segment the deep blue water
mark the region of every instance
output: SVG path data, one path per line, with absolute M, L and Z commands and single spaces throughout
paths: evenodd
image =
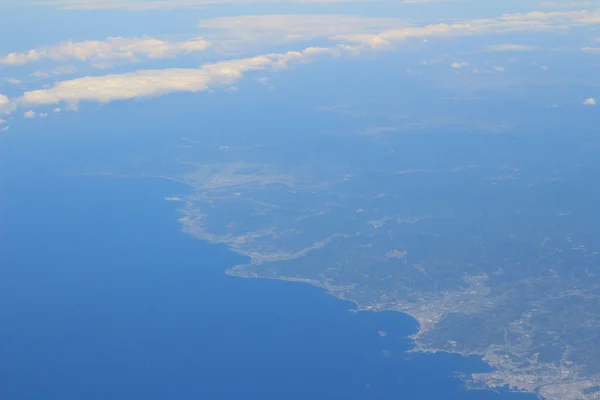
M 180 231 L 175 203 L 163 201 L 164 197 L 184 192 L 187 188 L 165 181 L 76 175 L 80 172 L 129 169 L 133 160 L 151 160 L 146 163 L 162 170 L 161 159 L 172 160 L 181 154 L 174 146 L 171 123 L 196 109 L 227 110 L 214 95 L 210 103 L 181 102 L 170 109 L 170 118 L 161 117 L 165 103 L 123 103 L 117 107 L 105 106 L 91 125 L 84 112 L 31 121 L 0 141 L 0 400 L 193 400 L 408 399 L 522 399 L 523 395 L 485 391 L 467 392 L 455 373 L 486 370 L 480 360 L 452 355 L 407 355 L 411 342 L 405 338 L 416 331 L 416 321 L 399 313 L 353 313 L 353 304 L 335 299 L 319 289 L 304 284 L 266 280 L 247 280 L 224 275 L 225 269 L 246 260 L 220 246 L 212 246 L 189 237 Z M 200 137 L 204 146 L 197 157 L 208 157 L 221 141 L 220 132 L 237 132 L 236 118 L 224 118 L 219 113 L 218 124 L 207 117 L 177 125 L 180 136 Z M 248 124 L 258 131 L 270 132 L 271 107 L 261 108 L 270 112 L 248 112 Z M 379 329 L 389 332 L 385 338 L 378 335 Z M 121 121 L 137 121 L 124 128 Z
M 513 399 L 523 395 L 465 391 L 455 372 L 484 370 L 479 360 L 447 355 L 406 355 L 410 343 L 405 337 L 416 330 L 416 321 L 399 313 L 351 313 L 352 303 L 340 301 L 313 287 L 297 283 L 241 279 L 224 275 L 224 269 L 245 260 L 222 247 L 205 244 L 181 233 L 174 204 L 162 199 L 180 188 L 169 182 L 96 177 L 39 176 L 37 180 L 30 174 L 27 182 L 5 179 L 0 214 L 2 222 L 0 262 L 0 398 L 4 400 L 233 399 Z M 377 330 L 388 331 L 387 337 L 379 337 Z

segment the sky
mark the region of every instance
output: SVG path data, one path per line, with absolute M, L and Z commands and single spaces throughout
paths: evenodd
M 292 76 L 300 68 L 310 71 L 318 82 L 320 65 L 330 60 L 351 65 L 366 60 L 383 60 L 391 56 L 403 60 L 403 68 L 394 72 L 400 75 L 417 75 L 424 81 L 463 97 L 512 93 L 520 97 L 524 86 L 556 87 L 565 96 L 553 98 L 549 107 L 557 107 L 562 103 L 593 107 L 600 96 L 594 71 L 600 57 L 600 1 L 541 1 L 408 0 L 402 1 L 344 0 L 0 0 L 0 35 L 6 39 L 0 42 L 0 129 L 5 134 L 35 118 L 52 118 L 54 114 L 84 111 L 89 104 L 119 103 L 187 93 L 202 97 L 218 91 L 237 91 L 241 81 L 254 80 L 271 90 L 273 76 Z

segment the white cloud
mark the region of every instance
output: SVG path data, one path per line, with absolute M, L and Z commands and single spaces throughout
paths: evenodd
M 59 107 L 53 109 L 54 114 L 55 113 L 60 113 L 62 111 L 61 108 L 57 108 Z
M 546 8 L 551 8 L 560 9 L 588 7 L 599 3 L 596 1 L 569 1 L 565 2 L 553 1 L 542 1 L 539 6 Z
M 292 51 L 285 53 L 268 54 L 249 58 L 207 64 L 198 69 L 178 69 L 144 70 L 129 73 L 100 76 L 91 76 L 59 82 L 50 88 L 25 92 L 17 101 L 23 105 L 32 105 L 56 104 L 64 102 L 73 108 L 79 101 L 93 101 L 105 103 L 117 100 L 123 100 L 144 97 L 157 96 L 173 92 L 198 92 L 208 90 L 212 87 L 227 87 L 242 78 L 244 73 L 257 70 L 285 68 L 293 64 L 307 62 L 314 57 L 322 54 L 335 55 L 340 53 L 340 49 L 332 48 L 309 47 L 300 52 Z
M 451 65 L 452 68 L 459 69 L 464 67 L 468 67 L 469 66 L 469 62 L 464 61 L 462 62 L 453 62 Z
M 171 57 L 181 53 L 188 53 L 202 51 L 209 47 L 209 43 L 201 38 L 180 42 L 168 42 L 148 37 L 136 38 L 109 37 L 105 40 L 99 41 L 66 42 L 53 46 L 35 49 L 19 53 L 15 52 L 7 55 L 0 59 L 0 63 L 8 65 L 21 65 L 39 61 L 43 59 L 50 59 L 56 61 L 75 59 L 82 61 L 102 62 L 111 61 L 137 61 L 138 57 L 155 58 Z
M 9 114 L 14 110 L 15 104 L 5 95 L 0 93 L 0 114 Z
M 6 82 L 13 85 L 19 85 L 23 82 L 21 80 L 14 78 L 5 78 Z
M 528 45 L 510 44 L 499 44 L 497 45 L 489 45 L 487 48 L 488 51 L 504 52 L 505 51 L 532 51 L 537 49 L 537 47 Z
M 25 118 L 26 118 L 30 119 L 35 117 L 36 114 L 35 113 L 33 110 L 29 110 L 24 113 Z
M 449 1 L 451 0 L 402 0 L 402 3 L 409 4 L 415 4 L 432 3 L 436 3 Z
M 501 66 L 494 66 L 493 69 L 494 70 L 498 72 L 503 72 L 505 71 L 505 67 Z
M 65 75 L 73 74 L 77 72 L 77 68 L 70 66 L 60 66 L 48 71 L 37 71 L 32 73 L 31 75 L 38 78 L 47 78 L 52 76 Z
M 344 15 L 248 15 L 208 19 L 199 21 L 199 28 L 215 30 L 207 33 L 207 37 L 225 38 L 234 42 L 239 41 L 243 42 L 261 40 L 269 42 L 273 40 L 278 41 L 307 40 L 313 38 L 327 38 L 335 42 L 352 46 L 355 51 L 370 48 L 385 48 L 392 44 L 412 38 L 419 38 L 424 43 L 432 37 L 441 36 L 468 36 L 478 34 L 503 33 L 534 31 L 564 30 L 574 26 L 585 26 L 600 23 L 600 10 L 594 11 L 564 11 L 544 12 L 536 11 L 528 13 L 505 14 L 497 18 L 475 19 L 419 26 L 410 24 L 398 18 L 367 18 Z M 501 44 L 488 47 L 492 51 L 516 51 L 535 50 L 534 46 L 510 44 Z
M 496 18 L 468 20 L 451 23 L 445 23 L 423 26 L 410 26 L 383 31 L 377 34 L 358 33 L 346 35 L 339 35 L 333 38 L 338 40 L 362 45 L 368 47 L 376 44 L 397 42 L 411 38 L 420 37 L 443 36 L 468 36 L 476 34 L 504 33 L 530 31 L 564 30 L 574 26 L 581 26 L 594 25 L 600 23 L 600 10 L 592 11 L 574 11 L 542 12 L 536 11 L 528 13 L 506 14 Z
M 594 105 L 595 107 L 596 103 L 596 100 L 593 98 L 588 98 L 582 103 L 585 105 Z
M 598 47 L 585 47 L 581 48 L 582 53 L 583 52 L 590 53 L 600 53 L 600 48 Z
M 383 30 L 407 24 L 401 20 L 393 18 L 372 18 L 348 15 L 282 14 L 273 14 L 271 15 L 250 15 L 219 17 L 211 19 L 202 20 L 198 23 L 198 28 L 214 30 L 216 35 L 227 38 L 246 41 L 253 40 L 275 40 L 279 42 L 287 42 L 297 40 L 305 40 L 322 37 L 332 37 L 337 35 L 350 34 L 358 32 L 375 34 Z
M 172 92 L 185 91 L 191 92 L 208 91 L 212 88 L 230 86 L 242 77 L 246 71 L 283 68 L 291 63 L 306 62 L 312 55 L 326 53 L 331 55 L 347 52 L 355 53 L 365 49 L 380 49 L 409 38 L 425 38 L 439 36 L 468 36 L 476 34 L 542 30 L 564 30 L 571 26 L 582 26 L 600 23 L 600 11 L 562 11 L 558 12 L 534 12 L 523 14 L 507 14 L 497 18 L 471 20 L 422 26 L 409 26 L 397 19 L 383 18 L 364 18 L 334 15 L 286 16 L 282 15 L 226 17 L 200 21 L 199 27 L 223 30 L 214 34 L 230 40 L 253 40 L 274 37 L 284 40 L 300 40 L 321 37 L 335 41 L 335 47 L 321 48 L 310 47 L 300 52 L 277 53 L 209 64 L 197 69 L 178 69 L 144 70 L 123 74 L 84 77 L 55 83 L 52 87 L 26 92 L 12 103 L 30 106 L 65 103 L 65 109 L 76 109 L 77 102 L 84 101 L 106 102 L 143 97 L 156 96 Z M 121 59 L 130 60 L 140 56 L 151 57 L 163 57 L 175 48 L 182 52 L 181 42 L 171 43 L 164 49 L 159 45 L 133 45 L 120 42 L 134 39 L 113 38 L 102 42 L 102 46 L 109 42 L 108 51 L 97 51 L 98 45 L 90 46 L 96 50 L 85 51 L 78 56 L 71 50 L 54 52 L 59 46 L 34 51 L 38 54 L 59 54 L 46 57 L 66 57 L 88 59 L 98 64 L 106 60 Z M 16 58 L 24 54 L 27 60 L 29 53 L 15 53 Z M 493 67 L 498 71 L 503 71 L 504 67 Z M 106 5 L 115 1 L 105 0 Z M 458 62 L 461 67 L 469 65 Z M 152 41 L 156 39 L 143 38 Z
M 34 5 L 53 5 L 65 9 L 119 9 L 135 11 L 138 10 L 174 9 L 181 8 L 203 8 L 201 6 L 239 3 L 244 4 L 267 3 L 337 3 L 347 1 L 357 1 L 355 0 L 29 0 L 28 3 Z M 379 0 L 362 0 L 364 2 Z
M 0 118 L 0 125 L 1 125 L 6 123 L 6 120 Z

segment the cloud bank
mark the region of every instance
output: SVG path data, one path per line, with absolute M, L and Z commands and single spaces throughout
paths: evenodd
M 301 51 L 292 51 L 285 53 L 274 53 L 207 64 L 199 68 L 142 70 L 134 72 L 101 76 L 91 76 L 57 82 L 52 87 L 25 92 L 22 96 L 11 101 L 5 99 L 3 108 L 9 112 L 17 106 L 34 106 L 64 103 L 69 107 L 74 107 L 81 101 L 104 102 L 162 95 L 173 92 L 200 92 L 213 87 L 228 86 L 240 79 L 248 71 L 283 68 L 291 64 L 310 61 L 318 54 L 336 55 L 345 52 L 356 54 L 364 50 L 387 49 L 396 43 L 412 38 L 426 39 L 436 37 L 454 37 L 509 32 L 564 30 L 574 26 L 587 26 L 600 23 L 600 11 L 535 12 L 503 15 L 497 18 L 479 19 L 419 26 L 410 26 L 400 20 L 387 18 L 368 18 L 334 15 L 280 15 L 224 17 L 200 21 L 200 27 L 207 29 L 222 29 L 216 35 L 224 35 L 226 40 L 254 40 L 272 35 L 288 40 L 327 38 L 332 42 L 330 47 L 308 47 Z M 132 39 L 110 38 L 105 41 L 72 43 L 21 53 L 13 53 L 4 59 L 14 63 L 34 62 L 44 57 L 55 59 L 73 58 L 96 61 L 108 60 L 130 60 L 138 57 L 157 58 L 179 53 L 204 50 L 210 45 L 204 39 L 182 42 L 165 42 L 150 38 Z M 523 45 L 496 45 L 495 50 L 523 50 Z M 468 67 L 467 63 L 456 62 L 452 67 Z M 503 71 L 504 67 L 493 67 L 497 71 Z
M 168 9 L 191 8 L 200 8 L 204 6 L 227 4 L 284 3 L 337 3 L 353 1 L 371 2 L 380 0 L 30 0 L 27 4 L 34 5 L 42 5 L 55 6 L 64 9 L 78 10 L 85 9 L 117 9 L 135 11 Z
M 500 44 L 498 45 L 491 45 L 487 47 L 488 52 L 489 51 L 499 52 L 520 51 L 530 51 L 537 50 L 537 47 L 533 46 L 526 45 L 512 44 Z
M 406 25 L 404 21 L 394 18 L 375 18 L 347 15 L 340 15 L 332 14 L 326 15 L 304 14 L 274 14 L 270 15 L 250 15 L 219 17 L 211 19 L 201 20 L 198 24 L 198 28 L 214 30 L 223 37 L 227 39 L 250 40 L 270 40 L 285 41 L 304 40 L 356 33 L 377 33 L 383 30 Z
M 81 101 L 99 102 L 103 103 L 119 100 L 157 96 L 173 92 L 196 92 L 205 91 L 213 87 L 228 86 L 242 78 L 244 73 L 257 70 L 285 68 L 293 64 L 309 62 L 316 56 L 324 54 L 335 55 L 340 53 L 340 49 L 328 48 L 309 47 L 299 52 L 294 51 L 276 54 L 269 54 L 230 61 L 224 61 L 205 65 L 198 69 L 167 69 L 145 70 L 130 73 L 80 78 L 59 82 L 50 88 L 25 92 L 15 103 L 30 106 L 57 104 L 63 102 L 73 107 Z
M 592 11 L 578 11 L 542 12 L 537 11 L 528 13 L 506 14 L 497 18 L 469 20 L 450 23 L 435 24 L 418 27 L 413 26 L 383 31 L 377 34 L 366 34 L 362 33 L 341 35 L 336 36 L 332 39 L 371 47 L 405 40 L 411 38 L 420 38 L 440 36 L 467 36 L 479 34 L 502 33 L 538 31 L 564 30 L 577 26 L 588 26 L 600 23 L 600 10 Z
M 8 54 L 0 59 L 0 63 L 7 65 L 21 65 L 40 61 L 46 59 L 57 61 L 63 61 L 72 59 L 104 63 L 118 61 L 137 61 L 141 57 L 152 59 L 171 57 L 181 54 L 204 51 L 211 45 L 205 40 L 200 38 L 179 42 L 169 42 L 147 37 L 135 38 L 110 37 L 105 40 L 99 41 L 67 42 L 53 46 L 30 50 L 25 52 L 15 52 Z
M 474 19 L 418 26 L 412 25 L 403 20 L 392 18 L 367 18 L 343 15 L 250 15 L 214 18 L 199 21 L 199 27 L 203 29 L 220 30 L 221 37 L 242 41 L 269 40 L 274 38 L 278 41 L 306 40 L 316 38 L 327 38 L 334 42 L 362 48 L 382 48 L 411 38 L 452 37 L 499 33 L 550 31 L 563 31 L 576 26 L 587 26 L 600 23 L 600 10 L 592 11 L 560 10 L 562 11 L 544 12 L 536 11 L 527 13 L 505 14 L 497 18 Z M 502 44 L 488 47 L 492 51 L 517 51 L 534 50 L 536 47 L 514 44 Z

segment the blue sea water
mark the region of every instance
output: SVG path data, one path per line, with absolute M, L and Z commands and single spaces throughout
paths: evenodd
M 177 221 L 176 204 L 162 199 L 181 187 L 167 181 L 81 176 L 57 176 L 29 171 L 27 181 L 3 179 L 0 280 L 0 398 L 4 400 L 66 400 L 279 399 L 508 399 L 527 397 L 517 394 L 465 390 L 456 373 L 486 370 L 480 360 L 444 354 L 429 355 L 407 354 L 411 342 L 405 337 L 416 331 L 416 321 L 400 313 L 354 313 L 352 304 L 335 299 L 319 289 L 304 284 L 266 280 L 247 280 L 224 275 L 225 269 L 245 260 L 223 247 L 205 244 L 182 233 Z M 377 334 L 380 329 L 389 333 L 384 338 Z
M 166 180 L 101 177 L 87 172 L 127 170 L 138 159 L 162 172 L 161 158 L 171 160 L 182 154 L 172 143 L 181 136 L 196 137 L 202 145 L 193 149 L 195 157 L 208 157 L 222 142 L 223 133 L 245 135 L 238 121 L 243 120 L 255 134 L 278 135 L 272 115 L 286 115 L 282 109 L 274 113 L 275 97 L 260 100 L 269 104 L 254 104 L 254 98 L 224 94 L 205 99 L 176 98 L 176 107 L 166 99 L 145 103 L 125 103 L 96 110 L 93 124 L 85 112 L 29 121 L 0 139 L 0 400 L 193 400 L 415 399 L 506 400 L 534 398 L 528 395 L 487 391 L 466 391 L 457 374 L 488 370 L 479 359 L 446 354 L 425 355 L 405 353 L 412 346 L 408 336 L 417 331 L 414 319 L 396 312 L 370 313 L 349 312 L 355 305 L 330 297 L 325 291 L 305 284 L 279 281 L 242 279 L 225 275 L 225 269 L 247 260 L 223 247 L 200 242 L 183 233 L 177 220 L 179 203 L 164 201 L 164 197 L 185 192 L 187 188 Z M 340 126 L 341 121 L 319 118 L 295 129 L 309 131 L 310 124 Z M 246 110 L 244 115 L 226 116 L 230 109 Z M 196 119 L 197 110 L 205 112 Z M 377 331 L 389 333 L 382 338 Z

